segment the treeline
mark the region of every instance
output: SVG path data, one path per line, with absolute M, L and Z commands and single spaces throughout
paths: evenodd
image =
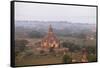
M 28 48 L 27 46 L 26 46 L 29 42 L 26 40 L 15 40 L 15 52 L 16 56 L 23 52 L 24 52 L 29 49 Z
M 96 50 L 97 52 L 96 48 L 98 47 L 94 46 L 82 45 L 76 44 L 72 42 L 70 42 L 64 41 L 66 42 L 62 42 L 61 45 L 66 48 L 69 48 L 71 52 L 80 51 L 84 48 L 86 48 L 87 52 L 90 54 L 96 54 Z

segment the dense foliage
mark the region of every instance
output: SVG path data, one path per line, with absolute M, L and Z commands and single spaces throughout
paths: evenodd
M 70 56 L 66 54 L 64 54 L 62 59 L 63 61 L 63 63 L 71 63 L 71 59 L 72 60 Z

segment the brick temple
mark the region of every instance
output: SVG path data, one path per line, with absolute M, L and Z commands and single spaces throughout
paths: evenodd
M 57 37 L 53 31 L 53 29 L 51 25 L 49 25 L 49 27 L 47 35 L 45 35 L 41 42 L 41 47 L 46 48 L 52 48 L 50 47 L 55 48 L 59 48 L 60 46 L 60 42 Z

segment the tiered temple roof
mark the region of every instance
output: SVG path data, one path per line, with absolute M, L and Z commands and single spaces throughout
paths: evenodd
M 49 48 L 47 47 L 59 47 L 59 41 L 54 33 L 51 25 L 50 24 L 47 35 L 43 38 L 41 42 L 41 46 Z

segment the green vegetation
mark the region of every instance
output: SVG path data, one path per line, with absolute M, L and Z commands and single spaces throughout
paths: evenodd
M 69 63 L 73 63 L 71 62 L 72 58 L 75 59 L 77 60 L 75 61 L 81 62 L 80 59 L 82 57 L 76 57 L 81 55 L 80 54 L 80 53 L 83 47 L 86 48 L 89 55 L 88 56 L 88 61 L 91 62 L 96 61 L 97 59 L 95 55 L 96 55 L 96 44 L 93 42 L 92 41 L 91 44 L 94 43 L 93 45 L 87 45 L 90 44 L 90 42 L 86 41 L 89 43 L 84 44 L 85 40 L 84 42 L 84 39 L 69 37 L 60 37 L 61 43 L 62 41 L 61 46 L 62 46 L 66 48 L 69 48 L 69 51 L 65 53 L 67 54 L 63 55 L 63 52 L 58 52 L 57 54 L 55 53 L 53 48 L 51 48 L 50 47 L 49 52 L 48 54 L 44 52 L 46 51 L 40 50 L 40 51 L 39 55 L 36 50 L 35 52 L 34 49 L 35 47 L 32 48 L 32 47 L 25 46 L 28 45 L 30 43 L 32 43 L 32 46 L 37 46 L 33 43 L 35 43 L 41 39 L 42 38 L 38 38 L 34 37 L 33 39 L 31 38 L 24 38 L 26 39 L 25 41 L 23 37 L 23 39 L 19 40 L 17 38 L 16 42 L 16 46 L 15 48 L 16 54 L 15 52 L 16 56 L 16 64 L 17 66 L 22 65 L 31 65 L 46 64 L 52 64 L 67 63 L 65 64 Z M 72 53 L 74 55 L 71 55 L 71 51 Z M 94 41 L 96 40 L 91 40 Z
M 95 54 L 96 52 L 96 46 L 87 46 L 88 53 L 91 54 Z
M 86 50 L 86 55 L 89 62 L 92 62 L 97 61 L 96 50 L 96 29 L 94 28 L 95 31 L 92 31 L 92 28 L 96 25 L 92 24 L 88 24 L 72 23 L 65 21 L 66 22 L 60 21 L 61 22 L 55 21 L 54 23 L 51 21 L 49 22 L 39 21 L 19 21 L 16 23 L 15 38 L 16 38 L 15 43 L 15 58 L 16 66 L 25 65 L 35 65 L 46 64 L 50 64 L 69 63 L 73 63 L 73 60 L 75 63 L 79 62 L 83 62 L 81 61 L 82 57 L 82 49 L 85 48 Z M 43 49 L 40 47 L 41 41 L 46 34 L 48 29 L 48 24 L 52 23 L 50 24 L 53 25 L 54 26 L 53 30 L 58 39 L 59 41 L 60 39 L 60 47 L 62 48 L 54 49 L 53 47 L 46 49 L 45 48 Z M 47 23 L 44 25 L 42 24 Z M 33 24 L 36 23 L 38 24 Z M 58 24 L 59 23 L 61 24 Z M 62 26 L 64 27 L 61 27 Z
M 97 60 L 97 59 L 96 55 L 92 54 L 89 54 L 88 57 L 88 62 L 96 62 Z
M 44 36 L 40 33 L 41 32 L 36 31 L 32 31 L 29 33 L 29 37 L 32 38 L 40 38 Z
M 29 43 L 28 42 L 27 40 L 16 40 L 15 45 L 15 50 L 16 54 L 15 52 L 16 56 L 20 53 L 25 51 L 27 48 L 25 45 Z
M 73 52 L 77 50 L 80 50 L 81 48 L 81 46 L 79 45 L 77 45 L 73 43 L 68 42 L 64 42 L 62 43 L 63 47 L 69 48 L 71 52 Z
M 72 60 L 70 56 L 66 54 L 64 54 L 62 59 L 63 63 L 71 63 Z
M 62 56 L 61 55 L 57 56 L 52 55 L 54 54 L 44 55 L 38 55 L 32 54 L 28 56 L 23 56 L 25 57 L 21 58 L 21 55 L 17 56 L 18 57 L 21 59 L 17 59 L 16 62 L 16 66 L 25 65 L 36 65 L 40 64 L 38 65 L 43 64 L 57 64 L 62 63 Z

